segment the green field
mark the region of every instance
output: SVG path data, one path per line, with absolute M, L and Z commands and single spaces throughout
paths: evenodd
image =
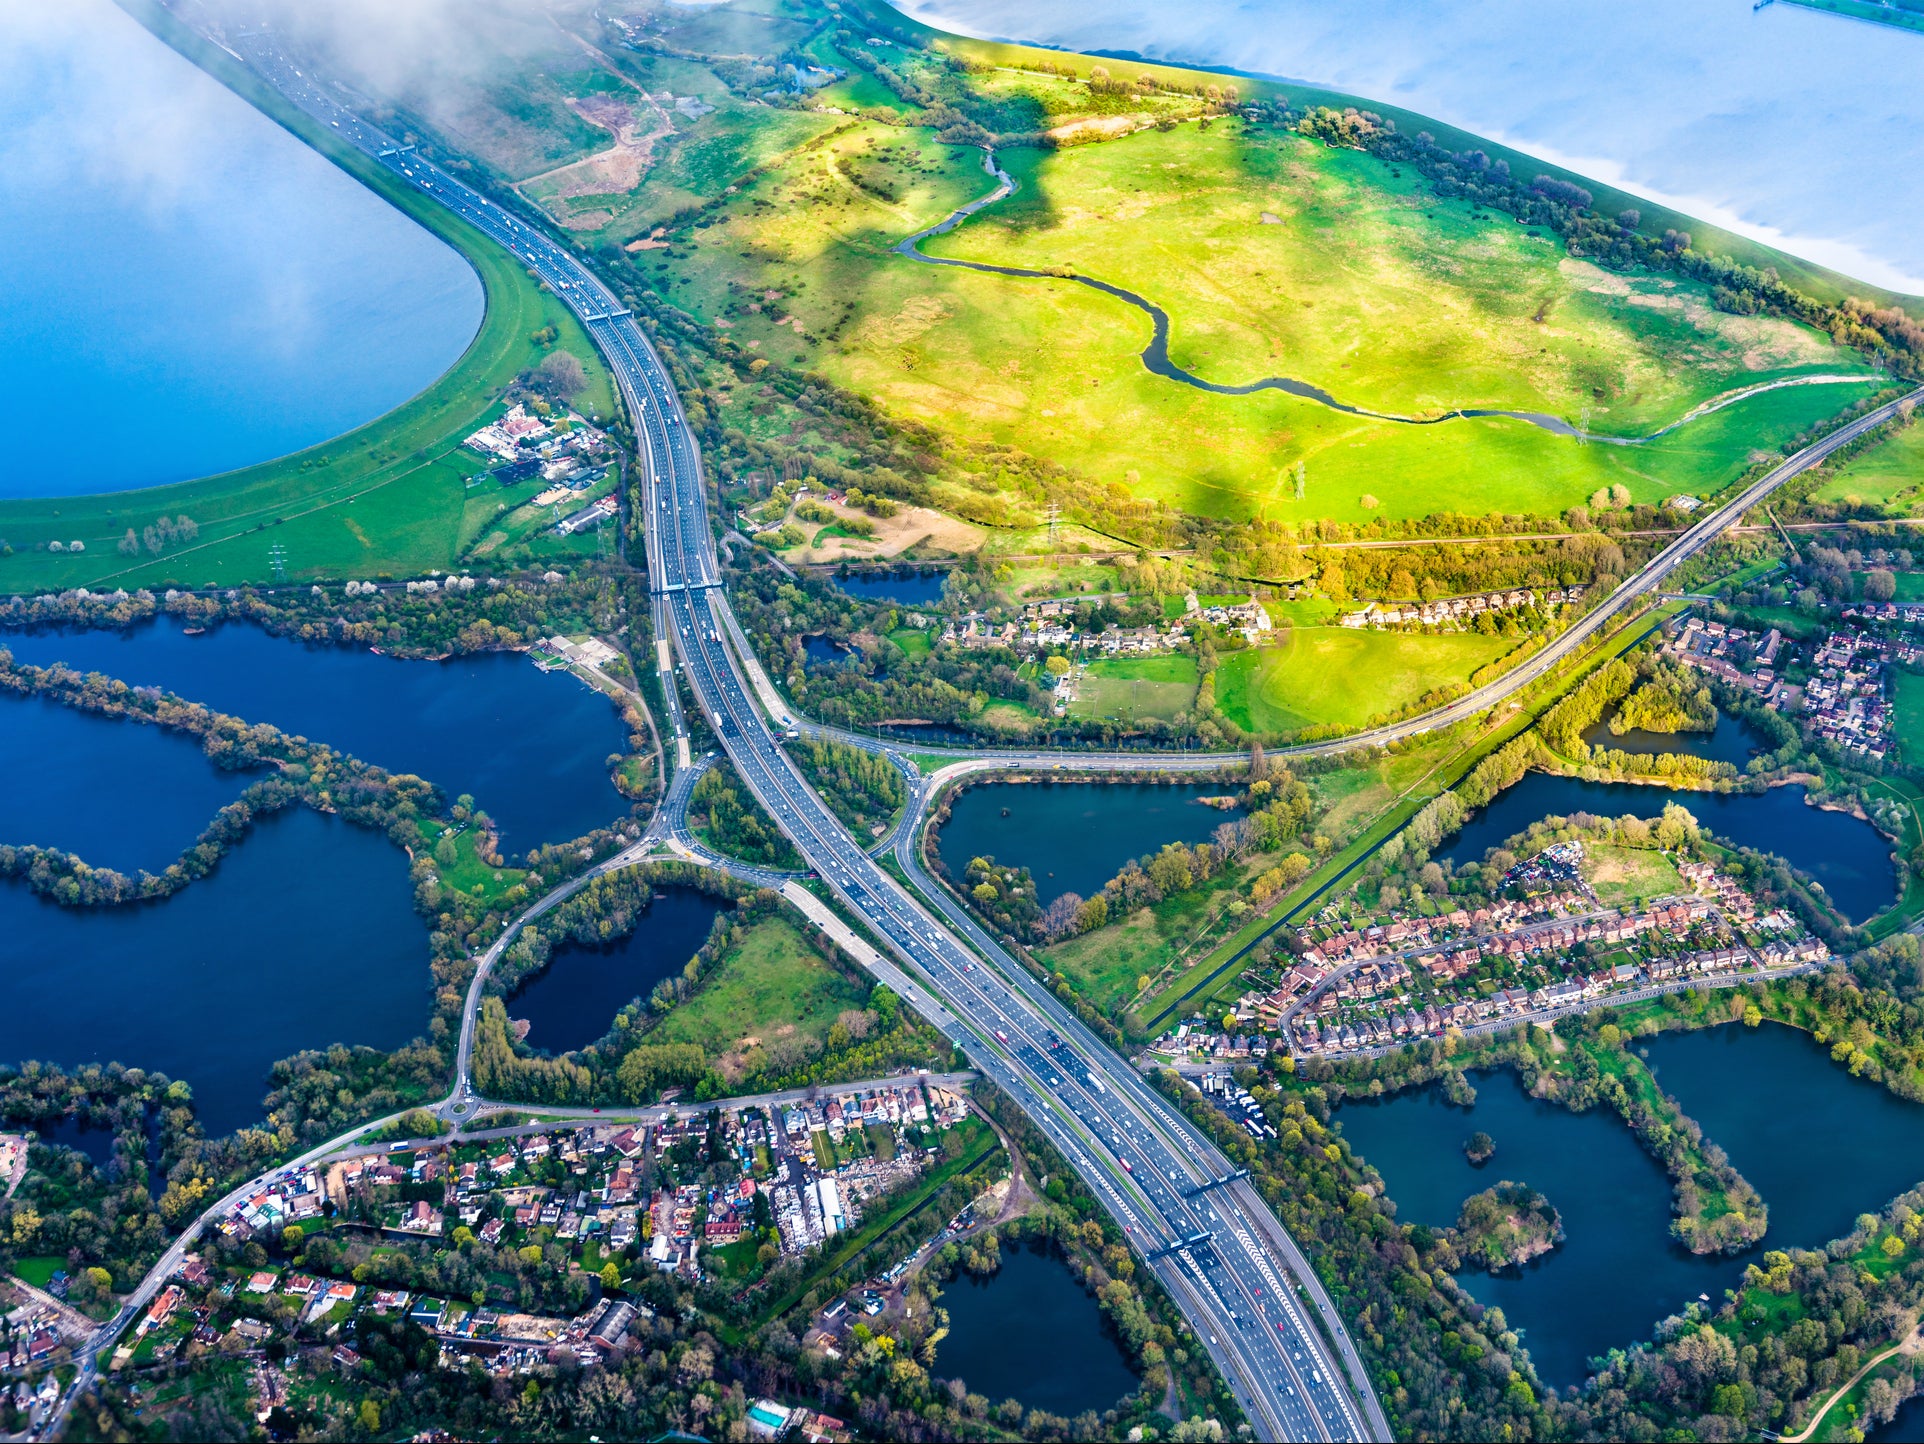
M 1607 906 L 1621 908 L 1638 905 L 1656 897 L 1680 893 L 1688 890 L 1668 857 L 1659 851 L 1623 848 L 1586 842 L 1583 872 L 1601 902 Z
M 1375 716 L 1405 707 L 1433 688 L 1466 681 L 1475 670 L 1514 649 L 1516 640 L 1469 633 L 1403 633 L 1332 627 L 1296 627 L 1282 633 L 1277 644 L 1230 654 L 1219 663 L 1216 686 L 1219 710 L 1245 731 L 1268 734 L 1326 725 L 1359 728 Z
M 1668 277 L 1621 278 L 1566 256 L 1553 239 L 1427 194 L 1374 158 L 1231 122 L 1202 133 L 1190 124 L 1057 151 L 1009 150 L 999 155 L 1022 189 L 927 246 L 931 253 L 1039 269 L 1062 266 L 1140 291 L 1172 312 L 1172 358 L 1208 380 L 1241 384 L 1274 373 L 1310 381 L 1353 403 L 1424 418 L 1464 405 L 1557 413 L 1605 435 L 1644 435 L 1731 391 L 1797 375 L 1861 374 L 1865 383 L 1804 386 L 1756 395 L 1640 447 L 1589 445 L 1502 417 L 1415 426 L 1352 416 L 1276 391 L 1221 397 L 1149 373 L 1137 358 L 1152 329 L 1141 311 L 1071 281 L 1004 277 L 910 262 L 889 248 L 990 187 L 976 150 L 938 144 L 926 130 L 859 122 L 786 159 L 726 199 L 686 245 L 637 257 L 657 289 L 749 350 L 821 371 L 897 413 L 972 444 L 1014 447 L 1186 512 L 1233 518 L 1370 520 L 1439 510 L 1553 513 L 1615 483 L 1640 500 L 1716 491 L 1744 472 L 1754 451 L 1781 443 L 1863 395 L 1871 374 L 1856 354 L 1793 322 L 1716 312 L 1697 284 Z M 725 398 L 728 423 L 757 434 L 752 392 Z M 1305 465 L 1304 499 L 1295 501 L 1292 468 Z
M 553 325 L 559 346 L 583 360 L 592 384 L 577 404 L 584 415 L 613 416 L 611 380 L 587 337 L 559 299 L 541 290 L 508 254 L 376 164 L 345 147 L 261 87 L 221 53 L 189 50 L 190 56 L 463 254 L 477 268 L 488 305 L 480 331 L 454 367 L 421 395 L 356 431 L 294 455 L 222 475 L 156 488 L 94 496 L 0 502 L 0 532 L 13 554 L 0 556 L 0 591 L 20 592 L 78 587 L 231 585 L 270 578 L 269 547 L 284 546 L 290 578 L 408 576 L 458 565 L 466 551 L 491 530 L 502 500 L 492 483 L 469 490 L 464 479 L 483 470 L 481 457 L 459 449 L 461 441 L 488 417 L 509 383 L 549 351 L 533 334 Z M 129 527 L 137 532 L 161 517 L 185 515 L 199 524 L 198 539 L 153 556 L 124 557 L 116 546 Z M 44 551 L 54 540 L 85 542 L 84 553 Z
M 49 1283 L 54 1272 L 68 1267 L 66 1259 L 60 1256 L 32 1256 L 15 1260 L 12 1274 L 33 1286 L 44 1289 Z
M 800 1037 L 817 1047 L 842 1011 L 864 1007 L 868 993 L 811 947 L 788 922 L 772 918 L 753 927 L 695 996 L 672 1010 L 648 1035 L 650 1043 L 688 1042 L 699 1045 L 714 1058 L 743 1050 L 757 1042 L 766 1047 L 784 1038 Z
M 1894 736 L 1906 760 L 1924 759 L 1924 674 L 1898 667 L 1891 672 L 1894 719 Z
M 1174 653 L 1140 657 L 1104 659 L 1091 663 L 1076 684 L 1076 697 L 1070 708 L 1072 715 L 1128 721 L 1139 719 L 1171 720 L 1192 707 L 1199 679 L 1194 658 L 1186 654 Z
M 1069 977 L 1077 992 L 1106 1014 L 1135 996 L 1141 976 L 1155 977 L 1167 964 L 1171 955 L 1171 943 L 1158 925 L 1154 911 L 1144 907 L 1121 921 L 1048 948 L 1042 955 L 1051 970 Z
M 933 644 L 927 632 L 912 628 L 901 628 L 889 633 L 889 640 L 911 660 L 916 660 L 926 656 L 932 651 Z
M 1913 424 L 1854 457 L 1836 475 L 1811 494 L 1813 499 L 1854 505 L 1871 504 L 1907 513 L 1917 510 L 1919 488 L 1924 486 L 1924 426 Z

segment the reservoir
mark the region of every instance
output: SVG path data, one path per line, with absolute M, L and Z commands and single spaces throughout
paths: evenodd
M 1806 806 L 1802 786 L 1773 787 L 1760 794 L 1696 791 L 1626 783 L 1596 782 L 1532 771 L 1475 815 L 1437 855 L 1455 865 L 1480 861 L 1487 851 L 1545 817 L 1584 812 L 1599 816 L 1655 818 L 1673 800 L 1688 809 L 1706 829 L 1733 843 L 1776 854 L 1821 883 L 1838 910 L 1861 923 L 1897 900 L 1896 880 L 1890 845 L 1867 821 L 1849 814 Z
M 450 800 L 469 793 L 499 826 L 504 853 L 576 837 L 626 816 L 629 806 L 612 784 L 607 758 L 628 748 L 626 728 L 609 700 L 566 672 L 542 672 L 519 653 L 476 653 L 437 662 L 403 661 L 362 649 L 279 639 L 250 624 L 233 623 L 191 636 L 171 617 L 123 630 L 41 629 L 0 634 L 0 643 L 22 662 L 42 666 L 58 661 L 137 685 L 150 684 L 252 723 L 269 723 L 394 772 L 417 774 L 443 787 Z
M 619 1010 L 638 997 L 645 1000 L 659 982 L 679 975 L 707 939 L 713 922 L 725 906 L 718 900 L 689 888 L 660 890 L 628 936 L 600 945 L 564 942 L 556 948 L 547 966 L 521 985 L 506 1001 L 509 1016 L 529 1021 L 528 1046 L 555 1055 L 585 1047 L 605 1035 Z
M 159 727 L 86 713 L 43 698 L 0 694 L 0 756 L 13 760 L 0 774 L 0 844 L 34 844 L 74 853 L 91 865 L 129 873 L 162 871 L 198 838 L 220 808 L 235 800 L 252 779 L 264 775 L 219 770 L 203 755 L 195 738 Z
M 426 925 L 413 911 L 405 857 L 378 833 L 296 806 L 264 820 L 210 875 L 164 901 L 109 908 L 64 908 L 36 896 L 22 883 L 0 884 L 0 1057 L 15 1063 L 33 1059 L 69 1066 L 95 1061 L 156 1069 L 193 1086 L 199 1118 L 211 1137 L 259 1120 L 271 1064 L 298 1051 L 344 1043 L 391 1049 L 425 1031 L 430 999 Z
M 1041 1248 L 1004 1249 L 999 1270 L 986 1278 L 962 1271 L 943 1285 L 939 1305 L 949 1312 L 950 1333 L 939 1343 L 932 1371 L 938 1378 L 963 1380 L 969 1389 L 997 1403 L 1013 1397 L 1023 1405 L 1065 1417 L 1112 1408 L 1141 1386 L 1100 1307 L 1061 1258 Z M 1025 1347 L 1015 1343 L 1016 1332 L 1031 1342 Z
M 429 385 L 461 356 L 483 317 L 480 280 L 457 253 L 150 34 L 109 0 L 71 0 L 57 5 L 6 5 L 0 62 L 0 274 L 6 274 L 8 304 L 0 314 L 0 388 L 34 398 L 34 425 L 15 428 L 0 464 L 0 498 L 130 490 L 229 470 L 318 444 L 389 411 Z
M 1042 906 L 1069 891 L 1086 898 L 1098 893 L 1128 862 L 1156 852 L 1169 842 L 1206 842 L 1217 827 L 1241 813 L 1206 806 L 1198 799 L 1234 794 L 1234 784 L 1079 783 L 989 784 L 968 788 L 954 801 L 949 818 L 933 838 L 944 864 L 958 877 L 973 857 L 988 855 L 1004 866 L 1030 867 Z

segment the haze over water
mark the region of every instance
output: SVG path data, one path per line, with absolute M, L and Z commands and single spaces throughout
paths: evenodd
M 0 461 L 0 498 L 115 491 L 190 478 L 273 458 L 325 440 L 388 411 L 428 385 L 460 356 L 479 325 L 484 301 L 478 277 L 458 254 L 145 31 L 108 0 L 0 0 L 0 277 L 0 389 L 30 414 L 11 427 Z
M 1924 295 L 1924 187 L 1911 164 L 1924 111 L 1924 35 L 1775 3 L 1753 13 L 1750 0 L 1625 0 L 1611 5 L 1543 4 L 1536 0 L 1408 0 L 1396 5 L 1318 0 L 1116 0 L 1094 7 L 1080 0 L 891 0 L 909 15 L 958 33 L 1230 68 L 1325 86 L 1414 110 L 1611 183 L 1877 285 Z

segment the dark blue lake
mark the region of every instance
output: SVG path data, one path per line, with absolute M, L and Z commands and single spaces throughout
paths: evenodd
M 947 573 L 939 571 L 868 572 L 837 575 L 832 579 L 835 586 L 849 595 L 865 601 L 892 602 L 908 606 L 932 606 L 941 600 Z
M 162 870 L 192 844 L 220 808 L 233 801 L 255 775 L 221 771 L 206 759 L 195 739 L 160 727 L 100 717 L 43 699 L 1 694 L 0 698 L 0 844 L 40 844 L 74 853 L 92 865 L 126 872 Z
M 932 1372 L 939 1378 L 964 1380 L 969 1390 L 996 1402 L 1015 1397 L 1024 1406 L 1063 1416 L 1110 1409 L 1140 1388 L 1140 1381 L 1095 1301 L 1060 1258 L 1045 1250 L 1023 1247 L 1003 1250 L 1000 1270 L 987 1278 L 961 1272 L 942 1286 L 940 1306 L 949 1312 L 950 1333 L 938 1345 Z
M 815 634 L 804 637 L 802 643 L 805 660 L 808 664 L 835 666 L 847 665 L 856 659 L 856 654 L 825 635 Z
M 975 856 L 990 856 L 1004 866 L 1029 866 L 1043 906 L 1069 891 L 1086 898 L 1095 894 L 1128 863 L 1173 842 L 1195 843 L 1208 840 L 1216 828 L 1240 813 L 1206 806 L 1198 798 L 1232 794 L 1234 787 L 1220 783 L 1163 785 L 1151 783 L 990 783 L 966 789 L 954 803 L 949 818 L 932 838 L 944 863 L 957 877 Z
M 1812 1247 L 1852 1232 L 1858 1214 L 1882 1209 L 1894 1197 L 1924 1183 L 1924 1105 L 1909 1102 L 1835 1064 L 1809 1034 L 1768 1021 L 1753 1030 L 1737 1024 L 1715 1029 L 1659 1035 L 1640 1044 L 1659 1083 L 1720 1147 L 1767 1201 L 1771 1213 L 1766 1245 Z
M 707 939 L 713 920 L 724 908 L 719 901 L 690 888 L 660 890 L 631 933 L 600 947 L 568 942 L 556 948 L 547 967 L 519 987 L 507 1000 L 509 1016 L 529 1021 L 528 1046 L 557 1055 L 587 1046 L 606 1034 L 619 1010 L 638 997 L 645 999 L 659 982 L 678 975 Z
M 190 636 L 170 617 L 124 631 L 49 629 L 0 633 L 0 646 L 34 666 L 60 662 L 136 684 L 152 684 L 220 711 L 319 741 L 392 771 L 417 774 L 441 785 L 451 798 L 469 793 L 500 827 L 504 852 L 575 837 L 627 815 L 629 806 L 612 785 L 607 757 L 627 749 L 626 729 L 609 700 L 566 672 L 542 672 L 520 653 L 482 653 L 436 662 L 402 661 L 365 650 L 276 638 L 249 624 L 228 624 Z
M 1608 716 L 1585 731 L 1582 738 L 1593 748 L 1645 755 L 1680 753 L 1733 764 L 1741 772 L 1752 757 L 1767 747 L 1768 741 L 1739 719 L 1720 712 L 1715 727 L 1709 732 L 1658 733 L 1641 729 L 1631 729 L 1621 734 L 1612 734 Z
M 1546 1383 L 1562 1386 L 1586 1376 L 1588 1359 L 1647 1337 L 1656 1323 L 1704 1293 L 1718 1307 L 1749 1261 L 1766 1248 L 1816 1248 L 1853 1230 L 1855 1218 L 1924 1181 L 1924 1106 L 1907 1102 L 1831 1063 L 1826 1050 L 1798 1030 L 1769 1023 L 1664 1034 L 1639 1043 L 1661 1084 L 1760 1192 L 1771 1212 L 1764 1242 L 1744 1253 L 1711 1260 L 1690 1254 L 1669 1238 L 1670 1180 L 1613 1113 L 1601 1107 L 1582 1115 L 1529 1097 L 1510 1070 L 1475 1075 L 1478 1100 L 1469 1110 L 1450 1105 L 1435 1088 L 1341 1106 L 1338 1116 L 1351 1146 L 1381 1173 L 1400 1220 L 1438 1227 L 1453 1224 L 1463 1199 L 1501 1180 L 1521 1181 L 1543 1192 L 1563 1215 L 1565 1244 L 1519 1271 L 1495 1276 L 1467 1268 L 1456 1276 L 1479 1301 L 1501 1307 L 1509 1324 L 1518 1329 Z M 1492 1136 L 1497 1153 L 1479 1168 L 1463 1157 L 1462 1142 L 1478 1129 Z
M 97 1167 L 104 1167 L 112 1161 L 117 1137 L 116 1131 L 109 1125 L 97 1125 L 69 1114 L 57 1120 L 29 1125 L 44 1143 L 72 1149 L 84 1155 Z
M 0 1059 L 75 1065 L 95 1060 L 156 1069 L 192 1085 L 202 1123 L 214 1135 L 260 1119 L 269 1066 L 296 1051 L 342 1042 L 391 1049 L 425 1031 L 430 1001 L 426 924 L 414 913 L 405 856 L 379 834 L 298 806 L 266 819 L 205 878 L 165 901 L 112 908 L 66 909 L 44 900 L 19 883 L 0 884 Z
M 1531 1098 L 1511 1070 L 1474 1075 L 1479 1100 L 1469 1110 L 1452 1105 L 1433 1087 L 1377 1101 L 1346 1103 L 1336 1114 L 1352 1147 L 1382 1175 L 1400 1221 L 1438 1228 L 1454 1225 L 1464 1199 L 1503 1180 L 1525 1183 L 1543 1193 L 1562 1216 L 1567 1239 L 1557 1250 L 1512 1273 L 1494 1275 L 1466 1267 L 1455 1277 L 1479 1302 L 1500 1307 L 1510 1327 L 1519 1332 L 1545 1384 L 1562 1388 L 1588 1376 L 1588 1359 L 1647 1337 L 1657 1322 L 1707 1292 L 1714 1302 L 1742 1274 L 1744 1259 L 1696 1257 L 1670 1239 L 1671 1186 L 1667 1175 L 1615 1115 L 1602 1107 L 1583 1114 Z M 1464 1157 L 1463 1142 L 1479 1129 L 1492 1137 L 1497 1151 L 1480 1169 Z
M 1593 782 L 1532 771 L 1474 816 L 1437 855 L 1454 864 L 1480 861 L 1487 851 L 1545 817 L 1584 812 L 1600 816 L 1657 817 L 1672 800 L 1687 808 L 1705 828 L 1736 844 L 1775 854 L 1818 881 L 1841 912 L 1860 923 L 1892 904 L 1898 896 L 1891 846 L 1868 822 L 1849 814 L 1806 806 L 1802 786 L 1775 787 L 1758 794 L 1695 791 L 1624 783 Z
M 12 7 L 0 67 L 0 257 L 8 301 L 0 313 L 0 390 L 33 398 L 33 424 L 12 427 L 0 463 L 0 498 L 129 490 L 219 472 L 300 450 L 373 419 L 418 393 L 458 359 L 480 325 L 484 300 L 478 277 L 458 254 L 148 33 L 109 0 Z

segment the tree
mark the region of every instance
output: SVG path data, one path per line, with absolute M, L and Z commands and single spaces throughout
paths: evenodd
M 126 531 L 118 546 L 120 554 L 128 556 L 137 555 L 140 549 L 140 542 L 134 530 L 130 527 Z
M 1893 600 L 1895 593 L 1895 577 L 1891 571 L 1882 568 L 1870 571 L 1865 577 L 1863 592 L 1865 600 L 1876 602 L 1887 602 Z
M 1045 661 L 1045 668 L 1052 677 L 1060 677 L 1067 674 L 1073 666 L 1065 656 L 1051 654 Z
M 587 374 L 579 358 L 566 350 L 557 350 L 548 354 L 535 369 L 532 380 L 534 388 L 555 401 L 567 402 L 587 387 Z
M 605 1263 L 600 1271 L 600 1280 L 605 1290 L 612 1291 L 619 1289 L 622 1283 L 620 1270 L 617 1264 L 611 1260 Z
M 358 1415 L 361 1426 L 371 1434 L 380 1430 L 381 1414 L 378 1402 L 370 1397 L 362 1401 L 359 1407 Z

